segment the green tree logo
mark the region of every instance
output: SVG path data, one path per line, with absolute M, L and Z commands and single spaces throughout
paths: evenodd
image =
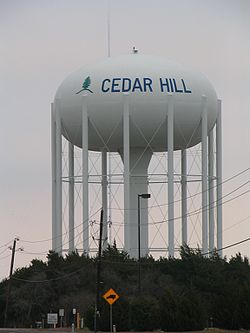
M 93 93 L 93 91 L 89 89 L 88 89 L 91 83 L 91 80 L 89 75 L 84 81 L 82 85 L 82 89 L 79 91 L 75 93 L 78 94 L 83 91 L 88 91 L 92 93 Z

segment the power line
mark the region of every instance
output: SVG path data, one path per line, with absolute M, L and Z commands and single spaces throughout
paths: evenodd
M 20 239 L 22 242 L 27 243 L 40 243 L 50 241 L 66 235 L 67 233 L 67 231 L 55 237 L 50 238 L 48 239 L 30 241 L 32 240 L 26 240 Z M 83 223 L 89 221 L 90 223 L 90 219 L 95 215 L 102 209 L 100 208 L 92 214 L 90 215 L 88 219 L 84 220 L 74 227 L 74 229 L 76 229 L 83 225 Z
M 42 252 L 33 252 L 23 251 L 24 254 L 33 255 L 45 255 L 49 252 L 46 251 Z M 87 228 L 87 227 L 84 229 L 76 235 L 75 235 L 74 239 L 78 237 L 82 234 L 84 234 Z M 92 235 L 88 235 L 87 237 L 82 240 L 84 241 L 89 240 L 94 236 Z M 69 241 L 66 242 L 62 244 L 63 246 L 69 243 Z M 96 231 L 94 234 L 95 234 L 98 232 Z
M 208 210 L 210 207 L 210 205 L 205 205 L 207 206 L 202 207 L 187 214 L 188 217 L 198 214 L 203 210 Z M 250 190 L 248 190 L 240 194 L 221 203 L 219 204 L 223 205 L 236 199 L 250 192 Z M 248 181 L 246 182 L 230 192 L 221 198 L 224 198 L 228 196 L 244 186 L 248 183 L 250 182 Z M 44 255 L 48 253 L 46 251 L 42 252 L 30 252 L 24 251 L 25 254 L 36 255 Z M 165 223 L 169 221 L 168 219 L 159 221 L 149 223 L 149 225 L 153 225 Z M 84 233 L 86 228 L 85 228 L 75 236 L 75 238 L 79 237 L 82 233 Z M 114 222 L 112 223 L 115 225 L 124 225 L 124 223 Z M 182 218 L 182 216 L 177 216 L 179 217 L 175 217 L 174 220 L 178 220 Z M 87 236 L 86 240 L 89 239 L 91 239 L 92 235 L 88 236 Z M 1 258 L 0 259 L 0 260 L 9 257 L 9 254 L 8 256 Z M 212 202 L 216 205 L 216 201 Z M 68 243 L 68 241 L 63 244 L 64 245 Z M 92 216 L 95 214 L 96 214 L 95 212 Z M 97 212 L 100 211 L 99 209 Z M 35 242 L 30 242 L 33 243 Z
M 7 251 L 8 249 L 9 251 L 9 247 L 5 248 L 1 253 L 0 251 L 0 255 Z
M 213 189 L 220 185 L 222 185 L 240 176 L 250 170 L 250 167 L 247 167 L 247 168 L 228 178 L 220 183 L 216 184 L 216 185 L 209 187 L 209 189 Z M 149 206 L 148 205 L 147 209 L 156 208 L 156 207 L 165 206 L 169 205 L 169 203 L 162 203 L 164 204 L 160 204 Z M 202 194 L 205 191 L 201 191 L 187 197 L 186 199 L 189 199 Z M 122 208 L 111 207 L 112 210 L 136 210 L 136 208 L 128 208 L 130 209 Z M 170 204 L 177 203 L 182 201 L 182 199 L 178 199 L 170 203 Z M 146 209 L 144 208 L 143 208 L 141 209 Z
M 73 275 L 85 269 L 86 268 L 85 266 L 81 268 L 68 274 L 56 278 L 41 280 L 30 280 L 18 278 L 12 276 L 12 279 L 23 282 L 30 283 L 42 283 L 61 280 L 68 277 Z M 209 252 L 203 253 L 200 254 L 203 256 L 207 256 L 208 254 L 212 254 L 244 243 L 250 241 L 250 237 L 249 237 L 234 243 L 232 243 L 219 249 L 216 249 Z M 135 265 L 137 268 L 137 261 L 136 261 L 132 259 L 126 260 L 122 262 L 112 261 L 104 259 L 103 262 L 118 265 L 122 264 L 129 265 Z M 166 263 L 159 261 L 150 262 L 150 263 L 141 261 L 142 266 L 143 265 L 153 265 L 157 264 L 157 265 Z M 88 264 L 93 264 L 93 262 L 89 262 Z
M 243 174 L 249 170 L 250 170 L 250 167 L 247 167 L 247 168 L 232 176 L 228 178 L 224 181 L 218 184 L 211 187 L 209 187 L 209 189 L 213 189 L 217 187 L 218 185 L 222 185 L 238 177 Z M 169 204 L 169 203 L 163 203 L 164 204 L 160 204 L 149 206 L 148 205 L 147 209 L 155 208 L 163 206 L 168 206 Z M 202 194 L 205 191 L 201 191 L 187 197 L 186 199 L 189 199 Z M 125 208 L 119 208 L 113 207 L 110 209 L 115 210 L 128 210 Z M 172 202 L 170 204 L 181 202 L 182 200 L 183 199 L 179 199 Z M 136 208 L 129 208 L 129 210 L 136 210 Z
M 17 278 L 13 276 L 12 277 L 13 280 L 22 281 L 20 282 L 35 283 L 44 283 L 48 282 L 61 280 L 69 277 L 87 268 L 84 266 L 77 270 L 59 277 L 55 278 L 40 280 L 32 280 Z M 90 264 L 92 263 L 87 263 Z
M 223 230 L 223 231 L 227 231 L 244 222 L 250 218 L 250 215 L 248 215 L 248 216 L 244 218 L 230 226 L 224 229 Z
M 250 237 L 249 237 L 247 238 L 246 238 L 242 240 L 231 244 L 223 247 L 220 249 L 216 249 L 216 252 L 217 252 L 233 247 L 246 242 L 250 240 Z M 203 253 L 202 254 L 203 256 L 207 256 L 206 255 L 214 253 L 215 251 L 209 251 L 211 252 Z
M 209 210 L 211 206 L 213 208 L 217 206 L 218 205 L 223 205 L 236 199 L 250 192 L 250 190 L 248 190 L 238 195 L 223 202 L 219 203 L 217 203 L 217 200 L 216 200 L 212 202 L 213 206 L 210 205 L 212 204 L 208 204 L 190 212 L 185 215 L 188 217 L 189 217 L 200 213 L 205 210 Z M 237 188 L 228 193 L 221 198 L 222 199 L 230 195 L 249 183 L 250 183 L 250 181 L 247 181 L 247 182 L 243 184 Z M 148 225 L 152 225 L 164 223 L 170 221 L 169 219 L 167 219 L 163 220 L 154 222 L 149 222 Z M 172 219 L 170 220 L 180 220 L 182 217 L 182 215 L 175 217 Z M 113 222 L 115 221 L 111 222 L 115 225 L 124 225 L 124 223 L 120 222 Z M 142 222 L 142 225 L 145 225 L 145 223 L 143 224 Z
M 3 260 L 11 256 L 11 254 L 9 254 L 5 256 L 0 258 L 0 260 Z
M 67 234 L 67 232 L 64 233 L 55 237 L 50 238 L 41 240 L 33 240 L 35 241 L 27 240 L 23 240 L 21 239 L 22 242 L 27 243 L 41 243 L 50 241 L 54 239 L 56 239 L 63 236 Z M 243 174 L 249 170 L 250 170 L 250 167 L 249 167 L 245 169 L 232 176 L 221 183 L 222 184 L 223 184 Z M 196 210 L 192 211 L 187 214 L 187 216 L 191 216 L 196 214 L 205 209 L 205 207 L 210 206 L 208 205 L 205 206 L 200 208 Z M 222 199 L 236 191 L 250 182 L 250 181 L 248 181 L 244 183 L 244 184 L 228 193 L 222 197 Z M 163 204 L 155 205 L 148 207 L 148 209 L 156 207 L 165 206 L 169 204 L 167 203 Z M 163 220 L 157 222 L 151 223 L 148 224 L 157 224 L 161 223 L 168 222 L 168 220 Z M 88 219 L 88 221 L 101 210 L 102 209 L 98 209 L 96 212 L 91 215 Z M 186 198 L 188 199 L 198 195 L 202 193 L 202 191 L 188 197 Z M 74 229 L 75 229 L 81 226 L 85 221 L 83 221 L 74 227 Z M 110 208 L 113 210 L 117 210 L 122 211 L 126 209 L 118 208 Z M 124 225 L 124 223 L 116 222 L 111 222 L 117 225 L 120 223 L 120 225 Z M 182 215 L 178 217 L 174 218 L 174 220 L 182 219 Z M 1 248 L 11 243 L 11 241 L 0 247 Z M 176 203 L 181 201 L 181 199 L 177 200 L 172 203 Z M 212 202 L 216 204 L 216 201 Z M 229 202 L 227 201 L 222 204 Z M 79 236 L 79 234 L 75 237 Z
M 83 243 L 84 242 L 88 240 L 93 239 L 96 234 L 99 231 L 97 230 L 89 235 L 85 235 L 87 236 L 83 239 Z M 33 252 L 23 251 L 24 254 L 35 255 L 43 255 L 47 254 L 47 251 L 39 252 Z M 73 239 L 77 239 L 80 235 L 84 234 L 88 227 L 85 227 L 75 235 Z M 97 221 L 93 220 L 95 221 L 90 221 L 92 226 L 98 224 Z M 71 239 L 67 240 L 61 245 L 64 246 L 69 243 L 69 242 Z M 75 245 L 75 249 L 77 252 L 77 244 L 79 243 L 76 243 Z M 100 211 L 99 209 L 97 212 Z M 93 215 L 96 214 L 95 212 Z M 64 233 L 67 234 L 67 233 L 68 232 Z
M 0 247 L 1 248 L 8 246 L 11 242 L 12 244 L 12 240 L 11 240 L 5 244 L 1 246 Z
M 200 208 L 196 210 L 190 212 L 186 215 L 189 216 L 196 215 L 206 208 L 209 209 L 210 205 L 206 205 L 206 206 Z M 221 183 L 225 183 L 243 174 L 249 170 L 250 168 L 247 168 L 229 178 L 223 182 Z M 249 193 L 250 189 L 228 200 L 221 203 L 219 204 L 223 205 L 244 195 L 248 193 Z M 244 186 L 250 182 L 248 181 L 246 182 L 230 192 L 223 196 L 222 199 L 228 196 L 236 191 L 240 188 Z M 22 240 L 23 242 L 30 243 L 39 243 L 48 241 L 54 239 L 52 238 L 44 240 L 28 241 L 30 240 Z M 25 254 L 36 255 L 44 255 L 48 253 L 46 252 L 30 252 L 24 251 Z M 163 223 L 168 222 L 167 218 L 166 220 L 159 221 L 151 223 L 148 223 L 151 225 Z M 88 220 L 93 216 L 98 213 L 99 209 L 94 213 L 90 216 Z M 76 235 L 75 238 L 82 234 L 85 231 L 83 230 Z M 9 255 L 8 255 L 1 258 L 0 259 L 1 260 L 3 260 L 11 256 Z M 81 223 L 75 226 L 74 229 L 75 229 L 82 225 L 82 221 Z M 181 219 L 182 215 L 178 217 L 174 218 L 174 220 L 176 220 Z M 0 247 L 1 248 L 8 245 L 11 241 Z M 67 234 L 67 232 L 66 232 L 61 235 L 54 238 L 56 238 Z M 8 249 L 4 249 L 0 254 L 5 252 Z M 115 222 L 114 222 L 113 223 L 117 225 L 119 224 Z M 124 225 L 124 223 L 120 223 L 120 225 Z M 92 238 L 88 235 L 88 239 Z M 63 244 L 64 245 L 69 242 L 68 241 Z M 158 205 L 154 207 L 161 206 L 163 205 Z M 197 192 L 196 194 L 192 196 L 194 196 L 198 194 Z M 216 203 L 216 201 L 213 202 Z

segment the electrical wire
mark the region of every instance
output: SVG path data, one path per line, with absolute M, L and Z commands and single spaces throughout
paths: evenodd
M 31 241 L 32 240 L 24 240 L 20 238 L 20 241 L 24 243 L 40 243 L 49 241 L 57 239 L 67 234 L 67 232 L 64 233 L 59 235 L 58 236 L 47 239 Z M 94 215 L 96 215 L 100 210 L 101 212 L 101 208 L 98 209 L 98 210 L 91 215 L 90 214 L 89 218 L 83 221 L 77 225 L 72 229 L 76 230 L 75 229 L 80 227 L 84 223 L 88 221 L 89 223 L 91 219 Z
M 250 167 L 247 167 L 247 168 L 228 178 L 220 183 L 217 184 L 213 186 L 209 187 L 209 189 L 213 189 L 230 181 L 240 176 L 250 170 Z M 149 206 L 146 208 L 141 207 L 142 211 L 144 209 L 148 209 L 155 208 L 163 206 L 167 206 L 170 204 L 172 204 L 177 203 L 182 201 L 182 199 L 180 199 L 173 201 L 174 202 L 160 204 Z M 121 208 L 111 207 L 112 210 L 123 210 L 121 211 L 128 210 L 137 210 L 137 208 L 131 208 L 127 209 L 125 208 Z M 205 191 L 201 191 L 191 195 L 186 198 L 187 200 L 196 196 L 200 195 Z
M 69 277 L 87 268 L 85 267 L 87 266 L 84 266 L 77 270 L 65 275 L 57 277 L 57 278 L 48 279 L 40 280 L 29 280 L 25 279 L 17 278 L 14 276 L 12 276 L 13 281 L 14 280 L 30 283 L 43 283 L 48 282 L 61 280 Z
M 238 245 L 246 242 L 250 240 L 250 237 L 249 237 L 247 238 L 246 238 L 242 240 L 231 244 L 223 247 L 219 249 L 216 249 L 216 253 L 217 252 L 223 251 L 224 250 Z M 202 253 L 203 256 L 205 256 L 209 254 L 213 254 L 215 251 L 213 250 L 214 251 L 205 252 L 207 253 Z
M 14 276 L 12 276 L 12 279 L 22 282 L 31 283 L 48 283 L 48 282 L 61 280 L 74 275 L 75 274 L 87 268 L 86 267 L 86 266 L 83 267 L 70 273 L 56 278 L 40 280 L 29 280 L 25 279 L 17 278 Z M 250 241 L 250 237 L 248 237 L 237 242 L 233 243 L 230 244 L 219 249 L 218 249 L 204 253 L 201 253 L 202 256 L 207 256 L 207 255 L 222 251 L 223 250 L 239 245 L 246 242 Z M 139 262 L 131 260 L 133 261 L 128 260 L 130 261 L 119 262 L 115 261 L 103 260 L 103 262 L 112 264 L 121 265 L 119 264 L 132 265 L 138 265 L 138 263 Z M 154 265 L 165 264 L 164 262 L 158 261 L 150 262 L 150 263 L 141 261 L 141 265 Z M 88 264 L 92 264 L 93 262 L 92 263 L 88 263 Z
M 11 256 L 11 253 L 5 256 L 0 258 L 0 260 L 3 260 Z
M 31 240 L 21 240 L 22 242 L 27 243 L 38 243 L 50 241 L 50 240 L 55 239 L 67 234 L 67 232 L 66 232 L 61 235 L 52 238 L 41 240 L 29 241 Z M 210 204 L 188 213 L 187 216 L 189 216 L 196 215 L 207 207 L 208 210 L 211 206 L 211 204 Z M 250 169 L 249 167 L 245 169 L 234 175 L 223 182 L 221 183 L 225 183 L 243 174 L 249 170 Z M 224 205 L 224 204 L 236 199 L 250 192 L 250 190 L 248 190 L 232 198 L 219 204 Z M 250 181 L 246 182 L 230 192 L 223 196 L 222 199 L 228 196 L 244 186 L 250 182 Z M 48 253 L 46 252 L 32 252 L 22 251 L 26 254 L 43 255 Z M 168 220 L 164 220 L 160 221 L 158 221 L 148 224 L 158 224 L 168 222 Z M 100 211 L 102 209 L 98 209 L 97 211 L 90 216 L 88 220 Z M 10 241 L 4 245 L 3 244 L 0 248 L 4 247 L 11 243 L 11 241 Z M 83 230 L 75 236 L 75 238 L 77 237 L 85 231 Z M 82 225 L 82 221 L 81 223 L 75 226 L 74 229 L 75 229 Z M 174 220 L 181 219 L 182 215 L 178 217 L 174 218 Z M 10 255 L 0 258 L 0 260 L 9 257 Z M 118 222 L 113 222 L 114 225 L 118 225 Z M 162 206 L 166 204 L 161 204 L 163 205 L 157 205 L 154 207 Z M 196 195 L 200 193 L 196 193 L 195 195 L 189 196 L 192 197 Z M 0 253 L 4 253 L 7 249 L 6 249 Z M 124 225 L 124 223 L 120 223 L 120 225 Z M 62 245 L 64 245 L 69 242 L 67 240 L 67 242 Z M 89 236 L 88 239 L 89 239 L 93 236 Z M 176 202 L 180 201 L 179 199 L 178 201 L 174 201 Z M 121 208 L 118 210 L 122 210 Z M 216 201 L 213 202 L 216 203 Z
M 221 205 L 223 205 L 244 195 L 250 192 L 250 190 L 248 190 L 240 194 L 221 203 Z M 31 252 L 23 251 L 24 254 L 35 255 L 44 255 L 48 253 L 46 252 Z M 200 208 L 196 210 L 187 214 L 187 216 L 192 216 L 197 214 L 204 210 L 205 208 Z M 233 193 L 247 184 L 250 181 L 246 182 L 223 197 L 224 198 L 229 195 Z M 153 225 L 160 224 L 168 222 L 170 220 L 166 219 L 168 220 L 155 221 L 157 222 L 150 223 L 148 224 Z M 80 236 L 81 234 L 85 232 L 87 228 L 85 228 L 75 236 L 75 238 Z M 89 240 L 91 239 L 93 235 L 89 235 L 85 240 Z M 182 216 L 177 217 L 173 218 L 173 220 L 177 220 L 182 218 Z M 207 205 L 206 207 L 207 207 L 206 210 L 207 210 L 212 206 Z M 114 222 L 113 223 L 114 225 L 118 225 L 118 223 Z M 68 241 L 62 244 L 63 245 L 64 245 L 68 243 Z M 1 258 L 3 259 L 7 257 L 9 257 L 8 256 Z M 99 210 L 97 212 L 92 215 L 92 216 L 96 214 Z M 123 225 L 123 223 L 120 223 L 120 225 Z M 2 252 L 4 252 L 8 249 L 6 249 Z M 79 227 L 80 225 L 76 226 Z M 34 240 L 33 242 L 30 243 L 34 243 Z
M 224 184 L 241 175 L 250 170 L 250 167 L 248 167 L 243 170 L 225 180 L 220 184 Z M 187 214 L 188 217 L 191 216 L 195 215 L 205 210 L 205 208 L 209 209 L 211 206 L 211 202 L 210 204 L 202 207 L 196 210 L 192 211 Z M 67 232 L 63 233 L 63 234 L 56 237 L 44 240 L 33 241 L 23 240 L 21 241 L 25 242 L 30 243 L 35 243 L 49 241 L 58 238 L 67 234 Z M 250 181 L 248 181 L 241 185 L 237 188 L 228 193 L 221 198 L 222 199 L 228 196 L 249 183 L 250 183 Z M 142 211 L 143 209 L 147 209 L 164 206 L 168 205 L 170 203 L 167 203 L 163 204 L 155 205 L 145 208 L 141 207 Z M 152 225 L 166 222 L 170 221 L 167 219 L 165 220 L 159 221 L 147 224 Z M 188 196 L 187 199 L 188 199 L 203 193 L 203 191 L 202 191 L 192 195 Z M 111 208 L 111 210 L 116 210 L 123 211 L 127 209 L 122 208 L 118 207 L 120 208 Z M 118 222 L 111 222 L 117 225 L 125 225 L 124 223 Z M 182 218 L 182 216 L 178 216 L 171 220 L 178 220 Z M 88 220 L 93 216 L 98 213 L 99 210 L 92 214 L 90 218 Z M 176 203 L 181 201 L 181 199 L 179 199 L 175 201 L 172 203 Z M 74 229 L 78 228 L 82 223 L 74 227 Z M 137 208 L 131 209 L 132 208 L 128 209 L 131 211 L 133 210 L 137 210 Z M 217 202 L 218 201 L 213 201 L 212 204 Z M 227 201 L 222 204 L 229 202 Z M 215 185 L 214 187 L 210 187 L 212 188 L 216 187 Z
M 22 250 L 22 253 L 30 255 L 46 255 L 48 252 L 47 251 L 43 252 L 29 252 L 24 250 L 23 252 Z M 87 226 L 86 228 L 80 231 L 74 238 L 74 239 L 80 236 L 80 235 L 85 233 L 85 232 L 88 228 Z M 92 239 L 92 236 L 94 235 L 90 235 L 88 236 L 82 240 L 84 241 L 82 242 L 87 242 L 85 241 Z M 69 243 L 72 240 L 67 240 L 66 242 L 61 245 L 63 246 Z M 94 222 L 92 223 L 96 223 L 98 222 Z M 97 232 L 96 230 L 95 235 Z
M 5 248 L 1 253 L 0 251 L 0 255 L 7 251 L 8 249 L 9 251 L 9 247 Z
M 227 231 L 244 222 L 249 219 L 250 219 L 250 215 L 248 215 L 248 216 L 244 218 L 230 226 L 224 229 L 223 228 L 223 232 Z
M 249 170 L 250 170 L 250 167 L 247 167 L 247 168 L 232 176 L 228 178 L 224 181 L 218 184 L 211 187 L 209 187 L 209 189 L 213 189 L 217 187 L 218 186 L 222 185 L 238 177 L 243 174 Z M 173 201 L 174 202 L 160 204 L 149 206 L 146 208 L 141 207 L 142 211 L 143 209 L 147 209 L 156 208 L 162 206 L 167 206 L 170 204 L 174 204 L 182 201 L 182 199 L 180 199 Z M 115 210 L 137 210 L 137 208 L 128 208 L 130 209 L 122 208 L 124 209 L 120 208 L 113 207 L 110 209 Z M 201 191 L 187 197 L 186 198 L 187 200 L 196 196 L 200 195 L 205 191 Z
M 185 216 L 189 217 L 195 215 L 196 215 L 204 211 L 208 211 L 211 208 L 221 205 L 221 206 L 238 198 L 250 192 L 250 190 L 248 190 L 238 195 L 223 202 L 221 202 L 217 203 L 217 200 L 216 200 L 211 203 L 190 212 L 185 215 Z M 223 196 L 221 199 L 223 199 L 230 195 L 249 183 L 250 183 L 250 181 L 248 181 L 246 182 L 230 192 Z M 160 224 L 162 223 L 169 222 L 170 220 L 171 219 L 166 219 L 164 220 L 148 223 L 146 224 L 150 225 Z M 180 220 L 183 216 L 182 215 L 172 218 L 171 221 L 175 220 Z M 124 225 L 124 223 L 120 222 L 116 222 L 112 221 L 112 224 L 117 225 Z M 145 223 L 141 223 L 141 225 L 146 225 Z
M 7 246 L 12 243 L 13 240 L 11 240 L 5 244 L 1 246 L 0 245 L 0 249 Z

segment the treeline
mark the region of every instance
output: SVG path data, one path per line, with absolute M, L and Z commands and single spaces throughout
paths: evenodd
M 141 258 L 141 292 L 138 291 L 138 262 L 131 258 L 124 252 L 117 249 L 115 245 L 103 251 L 101 263 L 101 295 L 105 293 L 109 288 L 113 288 L 120 296 L 119 300 L 113 305 L 113 321 L 118 331 L 140 331 L 160 329 L 166 331 L 177 331 L 200 330 L 210 326 L 228 329 L 250 329 L 250 266 L 247 258 L 237 254 L 229 260 L 220 257 L 215 253 L 210 257 L 204 257 L 199 249 L 194 250 L 184 246 L 180 252 L 180 258 L 161 258 L 157 260 L 151 257 Z M 34 326 L 36 321 L 46 320 L 47 312 L 57 312 L 61 308 L 65 309 L 64 325 L 69 326 L 73 320 L 72 309 L 76 308 L 84 318 L 84 325 L 93 330 L 94 309 L 96 290 L 96 269 L 97 259 L 75 253 L 62 257 L 50 251 L 46 262 L 34 259 L 29 266 L 16 270 L 11 280 L 11 288 L 8 307 L 8 326 L 17 327 L 27 327 Z M 100 301 L 100 317 L 98 317 L 98 330 L 109 331 L 109 305 L 101 296 Z M 0 323 L 3 327 L 6 302 L 7 288 L 10 281 L 4 279 L 0 284 Z

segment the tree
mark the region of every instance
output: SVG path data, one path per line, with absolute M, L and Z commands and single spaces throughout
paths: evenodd
M 101 295 L 110 288 L 114 288 L 120 297 L 113 307 L 113 318 L 118 330 L 154 330 L 159 328 L 169 331 L 179 331 L 203 329 L 207 320 L 212 316 L 215 327 L 235 329 L 241 328 L 250 329 L 250 269 L 249 260 L 238 253 L 229 259 L 219 257 L 215 251 L 210 257 L 204 257 L 199 249 L 192 249 L 186 246 L 181 249 L 181 258 L 161 258 L 157 260 L 151 257 L 146 257 L 141 259 L 142 286 L 143 296 L 139 297 L 137 292 L 138 282 L 138 262 L 123 251 L 119 251 L 115 243 L 103 251 L 101 278 L 102 284 Z M 32 260 L 29 266 L 18 269 L 12 274 L 12 286 L 9 307 L 9 317 L 13 326 L 32 326 L 36 320 L 41 320 L 47 312 L 53 311 L 57 312 L 59 308 L 65 308 L 65 315 L 69 319 L 73 308 L 85 315 L 85 323 L 91 330 L 93 326 L 93 305 L 95 301 L 96 283 L 96 259 L 75 252 L 63 257 L 53 252 L 49 252 L 45 262 L 37 259 Z M 101 298 L 100 306 L 101 316 L 99 321 L 100 329 L 109 330 L 109 305 Z M 8 281 L 4 279 L 0 284 L 0 320 L 2 324 L 5 306 Z M 71 320 L 66 320 L 69 325 Z
M 140 297 L 136 297 L 132 300 L 130 304 L 131 324 L 131 328 L 136 331 L 152 331 L 160 328 L 160 317 L 159 313 L 160 311 L 158 302 L 152 297 L 148 297 L 142 296 Z

